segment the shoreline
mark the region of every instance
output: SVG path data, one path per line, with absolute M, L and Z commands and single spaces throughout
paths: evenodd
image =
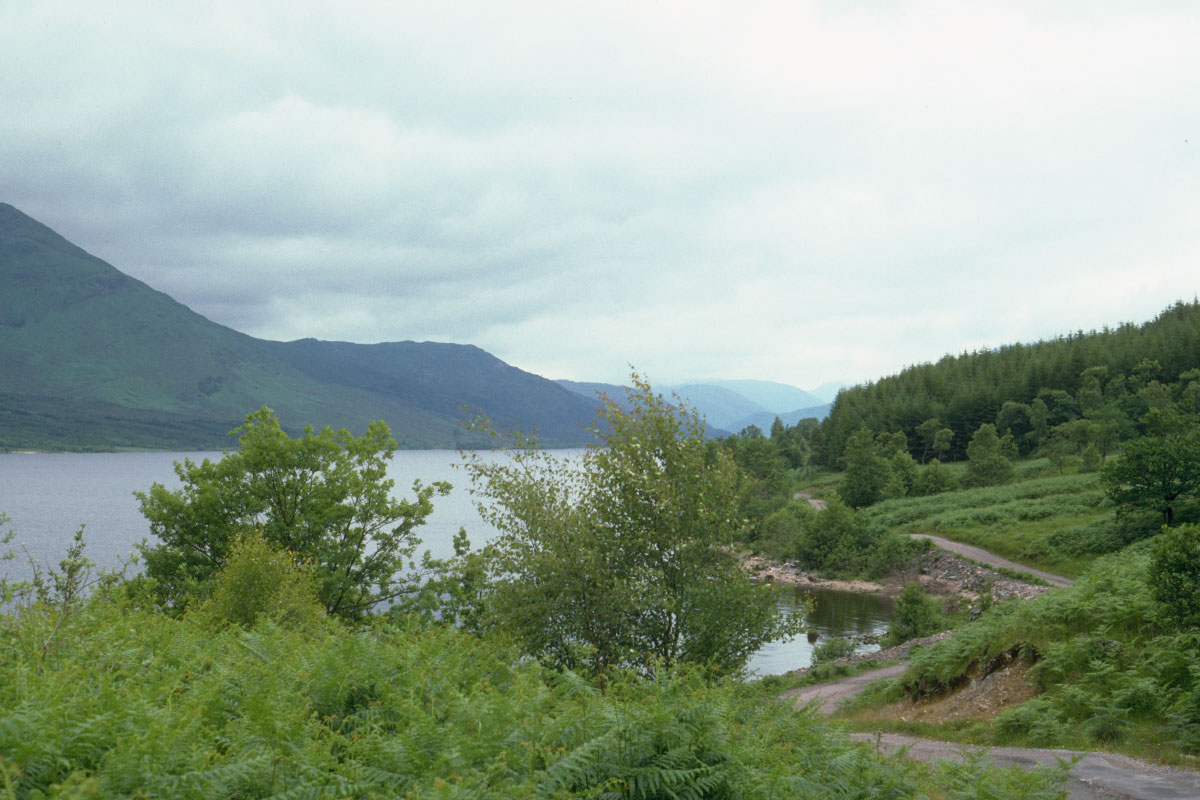
M 774 561 L 765 556 L 737 552 L 738 557 L 756 579 L 769 583 L 778 583 L 802 587 L 826 589 L 867 594 L 892 594 L 893 585 L 862 580 L 845 580 L 821 578 L 792 565 Z M 895 589 L 896 594 L 902 586 Z
M 1000 573 L 949 552 L 935 548 L 917 558 L 912 568 L 890 575 L 885 582 L 827 579 L 806 572 L 794 564 L 777 562 L 767 557 L 734 550 L 735 554 L 756 579 L 768 583 L 776 583 L 804 588 L 833 590 L 866 594 L 879 594 L 890 597 L 897 596 L 908 582 L 918 582 L 929 595 L 958 596 L 970 602 L 976 601 L 983 593 L 990 593 L 998 601 L 1016 598 L 1027 599 L 1050 589 L 1048 585 L 1033 584 Z

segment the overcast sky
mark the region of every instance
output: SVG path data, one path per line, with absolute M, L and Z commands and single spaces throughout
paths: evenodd
M 426 340 L 474 343 L 512 364 L 552 378 L 621 382 L 632 364 L 659 384 L 704 378 L 762 378 L 810 388 L 829 380 L 864 381 L 953 353 L 1149 318 L 1200 290 L 1200 6 L 1193 2 L 968 2 L 649 2 L 213 2 L 4 2 L 0 2 L 0 196 L 82 247 L 222 324 L 268 339 Z

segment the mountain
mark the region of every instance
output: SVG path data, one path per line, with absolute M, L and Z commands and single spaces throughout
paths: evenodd
M 817 395 L 790 385 L 772 381 L 754 380 L 709 380 L 704 382 L 736 392 L 769 412 L 782 413 L 798 409 L 823 405 L 827 400 Z
M 480 409 L 495 422 L 537 428 L 548 445 L 580 445 L 591 438 L 583 429 L 593 418 L 595 403 L 540 377 L 512 367 L 476 347 L 455 344 L 399 342 L 370 345 L 310 340 L 276 342 L 257 339 L 213 322 L 79 248 L 11 206 L 0 203 L 0 449 L 220 448 L 230 444 L 226 434 L 249 412 L 264 404 L 273 408 L 289 431 L 327 424 L 360 432 L 371 419 L 384 419 L 403 448 L 453 447 L 483 442 L 463 429 L 460 421 Z
M 829 412 L 831 404 L 820 400 L 809 393 L 786 384 L 764 381 L 742 380 L 714 380 L 714 381 L 662 386 L 660 390 L 665 395 L 677 395 L 703 416 L 709 426 L 711 435 L 722 436 L 737 432 L 752 424 L 767 432 L 777 415 L 785 424 L 792 425 L 801 419 L 812 417 L 823 419 Z M 623 387 L 612 384 L 580 382 L 559 380 L 559 384 L 585 397 L 595 397 L 598 393 L 619 399 L 625 391 Z M 803 407 L 779 405 L 794 401 L 809 403 Z M 747 394 L 772 404 L 764 406 Z
M 832 403 L 825 403 L 820 405 L 782 413 L 762 412 L 745 417 L 732 423 L 734 430 L 740 431 L 751 425 L 756 425 L 763 433 L 768 435 L 775 419 L 779 418 L 786 426 L 793 426 L 802 419 L 811 418 L 822 420 L 828 415 L 832 407 Z
M 848 385 L 838 381 L 830 381 L 824 383 L 809 392 L 819 398 L 822 403 L 831 403 L 840 391 Z

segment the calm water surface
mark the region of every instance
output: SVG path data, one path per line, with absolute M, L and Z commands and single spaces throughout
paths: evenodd
M 117 567 L 122 557 L 133 553 L 138 542 L 151 537 L 148 524 L 141 515 L 133 491 L 146 491 L 155 481 L 175 489 L 179 484 L 172 465 L 184 459 L 220 458 L 220 453 L 172 453 L 0 454 L 0 512 L 7 512 L 19 554 L 24 549 L 38 562 L 53 563 L 61 559 L 76 530 L 84 524 L 88 554 L 101 568 Z M 411 497 L 412 482 L 446 480 L 455 487 L 450 496 L 434 499 L 435 511 L 418 532 L 424 541 L 418 550 L 429 550 L 436 558 L 453 555 L 452 537 L 464 527 L 474 544 L 481 544 L 495 532 L 480 518 L 467 491 L 468 476 L 456 466 L 461 460 L 455 451 L 403 451 L 396 454 L 389 471 L 399 497 Z M 816 595 L 817 604 L 806 624 L 824 637 L 878 634 L 886 630 L 891 605 L 884 599 L 867 595 L 827 592 Z M 752 659 L 748 668 L 759 674 L 776 674 L 810 664 L 812 647 L 803 634 L 790 641 L 770 643 Z M 17 580 L 28 575 L 23 556 L 15 561 L 0 562 L 0 574 Z M 798 607 L 795 597 L 786 599 L 782 610 L 793 614 Z M 503 453 L 483 453 L 484 458 L 504 459 Z

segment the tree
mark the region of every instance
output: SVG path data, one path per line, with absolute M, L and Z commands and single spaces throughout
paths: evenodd
M 912 494 L 919 496 L 931 495 L 957 489 L 959 485 L 958 478 L 950 468 L 942 464 L 938 459 L 934 458 L 924 467 L 920 471 L 914 481 Z
M 950 428 L 941 428 L 935 432 L 932 446 L 939 458 L 944 458 L 946 453 L 950 450 L 954 434 Z
M 738 669 L 761 644 L 800 626 L 778 615 L 771 587 L 756 585 L 727 548 L 745 532 L 738 512 L 743 479 L 726 449 L 705 447 L 703 420 L 686 406 L 669 404 L 635 373 L 623 408 L 606 398 L 599 413 L 598 443 L 575 458 L 563 459 L 536 448 L 531 440 L 517 436 L 509 440 L 508 460 L 486 459 L 475 453 L 463 456 L 482 515 L 500 532 L 493 544 L 485 614 L 490 625 L 508 631 L 527 652 L 564 668 L 586 667 L 600 676 L 613 667 L 694 662 L 722 674 Z
M 1200 527 L 1193 525 L 1182 525 L 1176 528 L 1167 529 L 1154 541 L 1147 578 L 1154 598 L 1160 605 L 1172 623 L 1188 627 L 1200 626 Z
M 994 425 L 990 423 L 983 423 L 973 436 L 967 448 L 968 457 L 967 470 L 969 484 L 977 486 L 998 485 L 1006 482 L 1012 477 L 1012 465 L 1002 452 L 1002 443 Z
M 1200 428 L 1193 421 L 1173 415 L 1153 411 L 1146 416 L 1151 434 L 1124 444 L 1120 457 L 1104 466 L 1102 477 L 1109 498 L 1126 510 L 1140 508 L 1151 509 L 1161 514 L 1166 525 L 1174 525 L 1175 509 L 1180 500 L 1200 494 Z
M 870 430 L 862 427 L 847 439 L 844 453 L 845 471 L 837 490 L 840 497 L 851 507 L 860 508 L 880 501 L 890 477 L 890 466 L 876 438 Z
M 415 531 L 432 511 L 432 496 L 449 493 L 449 484 L 413 485 L 414 501 L 397 501 L 390 496 L 395 484 L 385 474 L 396 445 L 385 422 L 370 422 L 362 438 L 326 427 L 316 433 L 310 426 L 296 439 L 283 432 L 273 412 L 265 407 L 247 416 L 244 424 L 230 434 L 238 436 L 239 448 L 217 461 L 175 463 L 175 471 L 183 487 L 172 491 L 155 482 L 148 492 L 135 493 L 159 545 L 142 545 L 147 576 L 155 580 L 166 602 L 185 604 L 190 596 L 201 592 L 224 565 L 236 536 L 259 527 L 266 541 L 312 564 L 318 575 L 320 600 L 328 613 L 353 618 L 414 588 L 398 574 L 419 543 Z
M 936 434 L 944 427 L 938 418 L 928 418 L 917 426 L 916 431 L 924 445 L 921 457 L 921 463 L 924 464 L 934 444 Z

